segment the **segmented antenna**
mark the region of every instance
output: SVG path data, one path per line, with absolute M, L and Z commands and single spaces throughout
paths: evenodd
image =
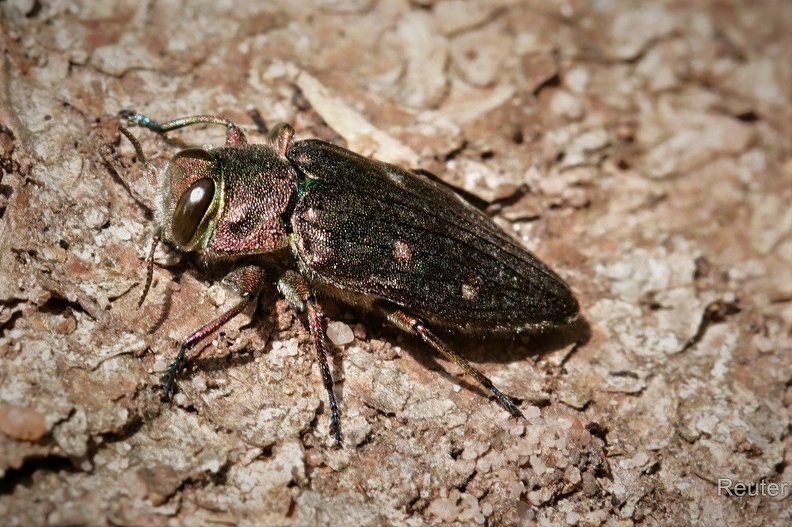
M 135 150 L 137 158 L 143 163 L 147 170 L 149 181 L 152 185 L 156 185 L 156 173 L 153 166 L 147 160 L 140 144 L 136 137 L 130 133 L 128 129 L 119 124 L 119 130 L 130 142 L 133 146 Z M 148 255 L 146 259 L 146 267 L 147 267 L 145 283 L 141 297 L 137 305 L 138 310 L 142 306 L 149 291 L 153 277 L 153 270 L 155 250 L 159 243 L 160 239 L 158 233 L 155 233 L 152 239 L 152 244 Z

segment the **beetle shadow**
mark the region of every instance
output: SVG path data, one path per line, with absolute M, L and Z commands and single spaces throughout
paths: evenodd
M 244 366 L 251 363 L 255 360 L 254 350 L 246 347 L 236 352 L 220 352 L 206 357 L 196 356 L 189 361 L 189 367 L 179 375 L 183 378 L 187 378 L 191 377 L 198 372 L 212 373 L 231 369 Z M 211 344 L 197 352 L 202 354 Z
M 154 323 L 147 329 L 147 333 L 152 334 L 157 332 L 167 320 L 172 308 L 174 291 L 170 287 L 166 287 L 165 289 L 163 302 L 156 307 L 158 307 Z M 141 310 L 146 305 L 144 300 L 144 304 L 140 306 Z M 178 278 L 172 279 L 178 283 Z
M 579 349 L 588 343 L 592 338 L 591 326 L 581 315 L 576 321 L 568 325 L 547 330 L 534 334 L 528 333 L 520 335 L 516 340 L 520 341 L 520 345 L 516 347 L 516 352 L 524 359 L 530 356 L 540 357 L 570 346 L 574 346 L 564 359 L 564 363 Z
M 479 371 L 480 364 L 493 363 L 505 364 L 532 358 L 537 358 L 567 347 L 573 346 L 569 353 L 563 360 L 565 362 L 580 348 L 591 340 L 591 327 L 582 316 L 571 324 L 543 330 L 539 332 L 513 336 L 466 336 L 437 330 L 430 328 L 440 340 Z M 410 346 L 406 349 L 417 362 L 430 371 L 436 372 L 452 384 L 487 398 L 491 397 L 492 393 L 465 374 L 450 359 L 446 359 L 447 363 L 439 363 L 438 358 L 443 356 L 416 336 L 406 334 L 384 324 L 372 336 L 381 333 L 385 341 L 394 343 L 399 335 L 403 335 Z
M 166 268 L 171 275 L 169 279 L 161 275 L 152 277 L 151 289 L 160 281 L 165 282 L 162 302 L 158 304 L 149 304 L 156 307 L 156 313 L 152 323 L 145 332 L 151 334 L 156 333 L 168 319 L 172 308 L 174 295 L 176 291 L 173 287 L 168 287 L 172 282 L 180 286 L 182 278 L 187 270 L 192 267 L 183 259 L 180 261 Z M 139 308 L 135 308 L 139 312 L 147 307 L 149 295 L 152 293 L 150 289 Z
M 239 350 L 221 349 L 209 356 L 201 356 L 212 346 L 211 341 L 216 339 L 221 340 L 225 339 L 227 334 L 223 327 L 206 337 L 207 344 L 197 346 L 189 360 L 188 370 L 180 374 L 186 378 L 197 372 L 204 372 L 211 373 L 245 366 L 255 361 L 257 350 L 265 354 L 272 350 L 272 329 L 271 324 L 261 312 L 261 306 L 257 305 L 251 317 L 250 322 L 239 327 L 239 332 L 251 329 L 263 337 L 265 343 L 262 349 L 250 343 Z

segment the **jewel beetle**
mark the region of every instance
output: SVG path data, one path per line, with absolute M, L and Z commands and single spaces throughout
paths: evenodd
M 154 211 L 157 227 L 147 261 L 147 275 L 141 304 L 150 288 L 155 248 L 160 241 L 184 252 L 194 252 L 205 266 L 221 265 L 230 269 L 224 280 L 239 292 L 239 301 L 226 312 L 188 336 L 162 378 L 164 395 L 170 396 L 188 351 L 255 301 L 266 282 L 272 280 L 291 306 L 305 313 L 329 401 L 331 434 L 339 447 L 342 440 L 339 411 L 328 361 L 320 299 L 329 297 L 381 314 L 394 326 L 421 339 L 483 385 L 513 417 L 523 416 L 514 400 L 501 392 L 489 379 L 441 341 L 430 327 L 471 335 L 510 334 L 572 324 L 579 316 L 579 304 L 567 284 L 551 269 L 453 191 L 420 173 L 368 158 L 321 140 L 294 140 L 294 128 L 282 123 L 273 128 L 265 144 L 249 144 L 242 129 L 226 119 L 209 115 L 185 117 L 160 124 L 135 111 L 123 110 L 119 115 L 128 122 L 161 134 L 202 122 L 226 127 L 226 145 L 214 148 L 188 148 L 177 153 L 161 174 L 150 174 L 158 186 Z M 139 158 L 146 162 L 139 141 L 122 126 L 121 130 L 132 143 Z

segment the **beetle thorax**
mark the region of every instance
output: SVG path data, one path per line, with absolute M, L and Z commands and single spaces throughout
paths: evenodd
M 258 254 L 267 252 L 286 246 L 288 239 L 284 218 L 290 203 L 297 191 L 297 178 L 291 164 L 279 156 L 268 145 L 251 145 L 242 147 L 217 149 L 212 152 L 222 168 L 220 205 L 212 231 L 206 242 L 205 256 L 228 256 Z

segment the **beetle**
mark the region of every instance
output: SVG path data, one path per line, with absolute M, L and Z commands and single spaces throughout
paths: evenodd
M 213 115 L 197 115 L 159 123 L 130 109 L 119 112 L 122 119 L 160 134 L 202 122 L 226 127 L 225 146 L 212 148 L 186 148 L 175 155 L 161 174 L 150 174 L 157 184 L 154 214 L 157 225 L 149 256 L 141 305 L 151 284 L 155 249 L 160 241 L 181 251 L 196 253 L 205 266 L 222 265 L 232 269 L 223 279 L 238 291 L 240 298 L 234 306 L 187 337 L 162 378 L 164 396 L 170 396 L 188 351 L 255 301 L 268 279 L 273 281 L 292 307 L 305 313 L 329 401 L 331 434 L 338 447 L 342 442 L 339 411 L 328 361 L 320 298 L 329 297 L 382 314 L 394 326 L 421 339 L 483 385 L 512 416 L 523 417 L 517 403 L 436 336 L 429 326 L 471 335 L 510 334 L 572 324 L 579 316 L 579 304 L 567 284 L 551 269 L 453 191 L 422 174 L 362 156 L 321 140 L 294 140 L 295 129 L 283 122 L 272 129 L 265 144 L 248 144 L 244 130 L 230 121 Z M 120 129 L 132 143 L 139 158 L 146 162 L 139 141 L 121 125 Z

